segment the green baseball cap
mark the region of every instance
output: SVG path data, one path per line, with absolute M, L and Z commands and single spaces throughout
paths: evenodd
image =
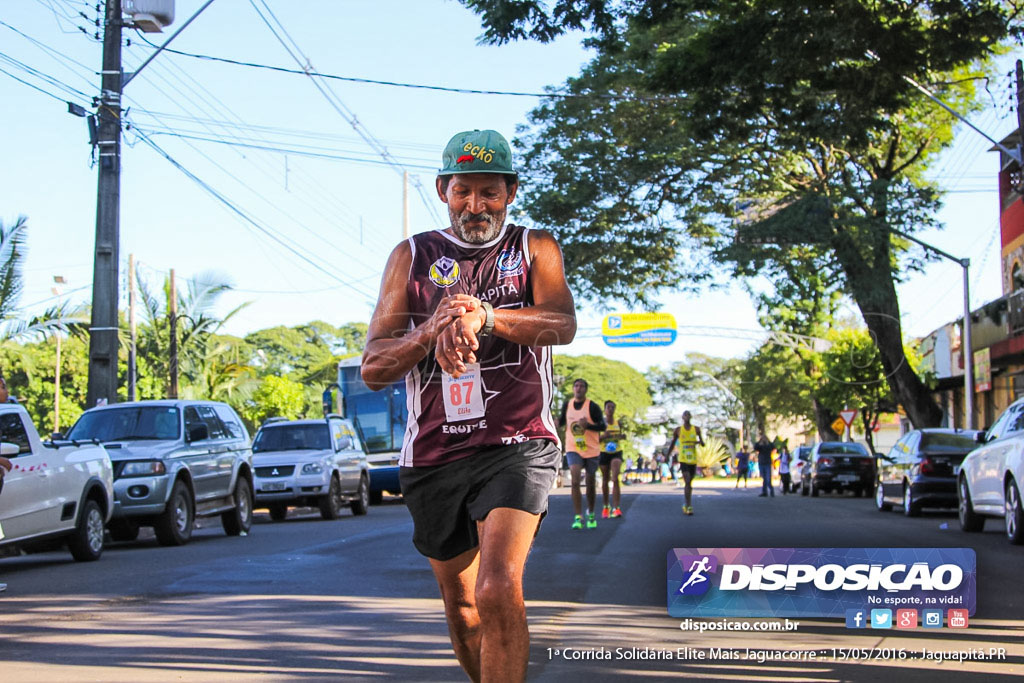
M 460 132 L 453 136 L 446 146 L 442 156 L 442 168 L 438 171 L 438 176 L 473 173 L 493 173 L 511 175 L 518 175 L 512 167 L 510 146 L 504 137 L 495 130 L 476 130 Z

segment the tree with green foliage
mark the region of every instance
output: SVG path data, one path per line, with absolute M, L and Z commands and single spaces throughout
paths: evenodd
M 739 382 L 743 365 L 742 360 L 722 358 L 699 353 L 688 353 L 685 361 L 673 363 L 669 368 L 651 368 L 646 374 L 660 405 L 669 404 L 687 406 L 696 417 L 702 413 L 701 423 L 709 434 L 713 430 L 726 435 L 734 442 L 738 439 L 738 431 L 727 424 L 731 421 L 743 421 L 745 417 Z M 679 418 L 676 414 L 671 418 L 673 422 Z
M 823 372 L 822 381 L 817 393 L 823 403 L 835 415 L 845 408 L 858 409 L 862 429 L 870 450 L 874 453 L 873 431 L 880 414 L 897 412 L 897 403 L 886 379 L 879 351 L 866 329 L 846 329 L 836 331 L 830 334 L 831 347 L 820 355 Z M 907 358 L 917 369 L 920 359 L 914 350 L 908 348 L 906 352 Z
M 283 417 L 287 419 L 297 419 L 305 416 L 306 404 L 304 388 L 300 383 L 275 375 L 269 375 L 264 377 L 250 399 L 243 403 L 240 413 L 251 429 L 258 428 L 267 417 Z
M 188 280 L 186 286 L 176 292 L 177 315 L 179 394 L 182 398 L 209 397 L 200 395 L 216 386 L 223 396 L 232 393 L 233 389 L 226 385 L 232 381 L 243 385 L 249 374 L 233 369 L 221 373 L 217 366 L 222 363 L 217 338 L 221 328 L 248 304 L 243 304 L 219 317 L 215 311 L 220 297 L 232 289 L 231 283 L 223 276 L 212 271 L 200 273 Z M 137 273 L 141 315 L 137 336 L 137 365 L 138 369 L 137 396 L 141 399 L 165 398 L 168 394 L 170 378 L 170 280 L 166 277 L 158 294 L 147 280 Z M 127 399 L 127 378 L 121 381 L 123 400 Z M 222 375 L 220 380 L 214 381 L 211 376 Z M 126 328 L 122 333 L 125 339 L 128 335 Z M 122 327 L 126 327 L 126 321 L 121 320 Z
M 811 244 L 854 300 L 879 349 L 886 380 L 916 426 L 938 425 L 942 413 L 905 357 L 895 283 L 923 259 L 888 228 L 909 232 L 934 226 L 940 192 L 925 176 L 928 166 L 952 138 L 954 118 L 922 96 L 907 79 L 923 82 L 961 112 L 979 107 L 979 90 L 992 58 L 1019 28 L 1020 6 L 997 0 L 924 0 L 917 2 L 748 0 L 734 3 L 591 0 L 462 0 L 483 17 L 485 41 L 496 43 L 525 38 L 546 41 L 572 28 L 591 31 L 597 57 L 530 116 L 532 126 L 518 142 L 527 148 L 524 181 L 529 216 L 557 230 L 574 285 L 587 296 L 616 296 L 645 303 L 661 288 L 694 285 L 710 278 L 712 261 L 733 265 L 750 262 L 736 247 L 756 255 L 765 246 L 773 259 L 785 258 L 791 247 Z
M 35 316 L 28 317 L 20 306 L 24 284 L 22 271 L 26 254 L 26 245 L 28 225 L 26 216 L 19 216 L 13 224 L 6 225 L 0 220 L 0 346 L 16 346 L 20 342 L 42 338 L 51 334 L 66 332 L 80 334 L 84 332 L 83 307 L 72 308 L 62 305 L 56 305 Z

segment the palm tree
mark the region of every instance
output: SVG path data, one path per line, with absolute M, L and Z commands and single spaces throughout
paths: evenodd
M 20 215 L 12 225 L 5 225 L 0 220 L 0 345 L 5 346 L 35 338 L 42 338 L 55 332 L 84 333 L 83 306 L 56 305 L 35 316 L 27 317 L 20 307 L 20 299 L 24 288 L 23 273 L 23 264 L 26 253 L 27 218 Z
M 222 357 L 226 348 L 216 337 L 223 325 L 249 303 L 242 304 L 220 318 L 213 312 L 220 296 L 232 289 L 232 284 L 222 275 L 208 270 L 189 280 L 185 290 L 177 292 L 178 346 L 179 377 L 182 381 L 181 395 L 208 398 L 244 395 L 251 390 L 251 374 L 247 365 L 239 363 L 224 363 Z M 164 280 L 161 298 L 137 272 L 142 314 L 137 353 L 141 369 L 148 368 L 151 382 L 139 388 L 150 398 L 165 396 L 169 375 L 170 335 L 169 314 L 170 286 L 169 279 Z

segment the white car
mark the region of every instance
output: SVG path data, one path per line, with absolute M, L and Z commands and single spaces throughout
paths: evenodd
M 365 453 L 351 423 L 340 416 L 330 415 L 321 420 L 269 421 L 262 426 L 253 441 L 254 482 L 256 507 L 267 507 L 273 520 L 278 521 L 285 519 L 288 506 L 318 506 L 324 519 L 338 519 L 342 505 L 348 503 L 354 515 L 366 515 L 370 501 L 370 475 Z
M 28 550 L 47 548 L 55 542 L 65 542 L 76 561 L 99 560 L 104 547 L 104 527 L 113 512 L 113 473 L 111 461 L 103 446 L 94 443 L 59 445 L 43 444 L 26 411 L 18 404 L 0 404 L 0 454 L 9 459 L 14 467 L 3 478 L 0 490 L 0 546 L 17 546 Z
M 980 445 L 964 458 L 957 476 L 958 511 L 961 529 L 968 532 L 981 531 L 987 517 L 1003 517 L 1007 536 L 1012 544 L 1024 544 L 1024 510 L 1022 506 L 1021 493 L 1024 482 L 1024 399 L 1019 399 L 1010 405 L 988 431 L 979 434 Z

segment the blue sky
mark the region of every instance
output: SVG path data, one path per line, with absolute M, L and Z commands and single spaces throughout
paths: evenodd
M 318 318 L 337 323 L 368 320 L 386 256 L 401 237 L 402 177 L 349 124 L 352 116 L 423 184 L 431 211 L 413 188 L 409 196 L 412 232 L 435 228 L 444 208 L 432 195 L 433 176 L 446 140 L 457 130 L 492 127 L 511 137 L 538 101 L 535 97 L 460 94 L 332 81 L 328 98 L 305 76 L 275 73 L 163 54 L 127 86 L 124 103 L 133 127 L 124 137 L 121 228 L 122 281 L 126 281 L 127 254 L 134 253 L 144 277 L 156 285 L 171 267 L 181 280 L 217 270 L 238 288 L 224 300 L 224 310 L 250 302 L 226 327 L 236 335 L 277 324 L 294 325 Z M 6 223 L 23 213 L 31 221 L 24 302 L 32 311 L 52 303 L 52 276 L 64 275 L 69 299 L 85 301 L 90 297 L 96 182 L 84 119 L 69 116 L 61 99 L 87 104 L 97 92 L 101 45 L 92 38 L 95 5 L 81 0 L 18 0 L 0 5 L 0 53 L 59 81 L 55 84 L 0 56 L 0 68 L 58 97 L 50 97 L 0 72 L 4 159 L 0 169 L 0 216 Z M 523 43 L 494 47 L 477 45 L 479 18 L 451 0 L 311 0 L 216 0 L 172 45 L 179 50 L 294 68 L 297 63 L 264 22 L 268 6 L 293 43 L 320 73 L 467 89 L 536 92 L 576 74 L 588 57 L 575 34 L 546 45 Z M 947 229 L 920 235 L 941 248 L 972 259 L 972 301 L 975 306 L 1000 295 L 996 155 L 986 151 L 991 144 L 965 127 L 935 170 L 949 191 L 941 218 Z M 607 349 L 598 337 L 602 313 L 585 307 L 580 311 L 581 335 L 567 353 L 601 353 L 641 367 L 682 359 L 688 351 L 739 356 L 756 343 L 754 333 L 683 334 L 672 347 L 641 351 Z M 938 262 L 899 288 L 906 333 L 919 336 L 956 317 L 962 309 L 960 266 Z M 681 326 L 757 330 L 753 307 L 737 285 L 720 291 L 662 297 L 664 310 L 674 313 Z M 1007 106 L 1009 61 L 992 88 L 993 104 L 971 119 L 991 136 L 1002 137 L 1014 128 Z M 142 140 L 141 133 L 260 225 L 306 257 L 301 259 L 217 201 Z M 124 68 L 131 71 L 152 51 L 134 31 L 125 31 Z M 176 28 L 203 4 L 200 0 L 178 0 Z M 299 154 L 297 150 L 363 161 L 328 159 Z M 293 149 L 289 155 L 253 146 Z M 160 44 L 169 33 L 145 36 Z

